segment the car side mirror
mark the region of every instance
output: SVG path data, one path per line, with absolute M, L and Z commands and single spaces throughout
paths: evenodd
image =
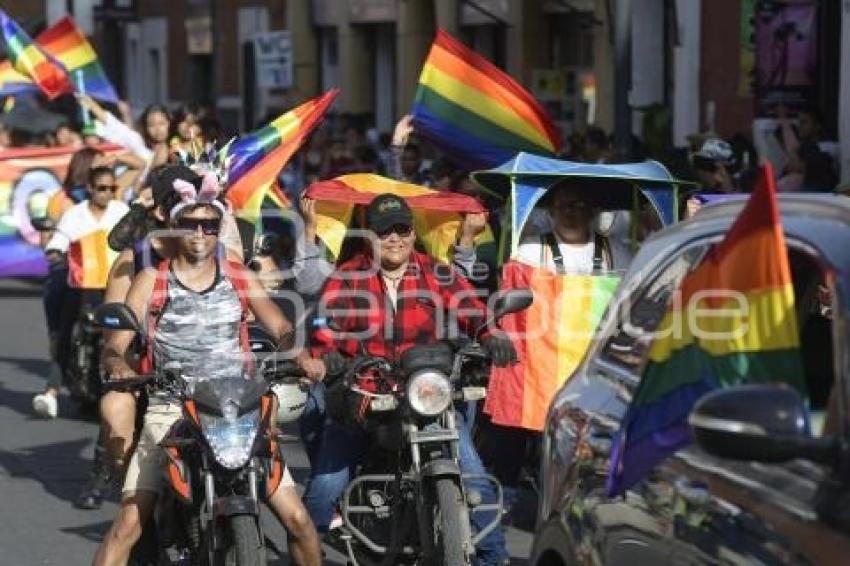
M 135 314 L 123 303 L 106 303 L 97 307 L 94 313 L 94 324 L 99 327 L 111 330 L 131 330 L 141 334 L 141 326 Z
M 840 453 L 838 440 L 831 438 L 813 438 L 810 433 L 809 419 L 802 399 L 797 391 L 789 386 L 765 385 L 747 385 L 713 391 L 700 399 L 691 413 L 688 420 L 699 446 L 712 455 L 735 460 L 777 463 L 802 458 L 828 465 L 837 465 Z
M 493 319 L 497 320 L 508 314 L 514 313 L 527 309 L 533 302 L 533 295 L 530 289 L 524 288 L 519 289 L 513 289 L 502 292 L 498 297 L 494 306 Z
M 30 218 L 30 223 L 35 230 L 41 232 L 47 232 L 56 229 L 56 224 L 53 220 L 48 217 L 39 217 L 37 218 Z

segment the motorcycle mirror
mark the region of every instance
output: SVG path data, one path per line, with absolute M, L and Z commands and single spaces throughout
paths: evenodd
M 477 329 L 475 334 L 476 338 L 491 324 L 508 314 L 518 312 L 527 308 L 533 303 L 533 295 L 530 289 L 524 288 L 501 291 L 496 299 L 492 316 Z
M 33 228 L 37 231 L 41 232 L 45 232 L 53 230 L 56 228 L 56 223 L 51 219 L 47 217 L 41 217 L 37 218 L 31 218 L 30 222 Z
M 530 289 L 524 288 L 512 289 L 504 292 L 498 296 L 494 308 L 493 318 L 497 320 L 506 315 L 524 310 L 532 304 L 533 300 L 533 295 Z
M 141 332 L 141 326 L 135 314 L 123 303 L 106 303 L 97 307 L 94 313 L 94 322 L 96 326 L 112 330 L 131 330 L 137 332 Z

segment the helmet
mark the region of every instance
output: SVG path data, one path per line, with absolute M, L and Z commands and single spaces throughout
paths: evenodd
M 294 422 L 303 414 L 306 404 L 309 385 L 301 383 L 295 384 L 274 384 L 271 388 L 277 398 L 278 402 L 277 424 Z

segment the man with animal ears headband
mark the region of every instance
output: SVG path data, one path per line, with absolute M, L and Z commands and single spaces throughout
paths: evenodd
M 249 311 L 286 347 L 293 333 L 292 325 L 269 298 L 254 274 L 242 265 L 219 257 L 219 234 L 226 211 L 218 177 L 214 171 L 205 171 L 202 176 L 183 166 L 180 174 L 173 178 L 172 187 L 175 193 L 167 210 L 168 226 L 180 232 L 173 257 L 141 271 L 133 281 L 125 302 L 139 320 L 147 322 L 148 347 L 140 363 L 141 372 L 161 370 L 168 364 L 179 363 L 183 374 L 192 376 L 192 370 L 208 379 L 230 375 L 241 369 L 249 349 L 246 322 Z M 159 489 L 164 453 L 158 445 L 171 426 L 181 415 L 179 403 L 166 392 L 151 393 L 138 445 L 128 465 L 119 513 L 97 552 L 94 563 L 98 565 L 125 564 L 145 522 L 153 510 Z M 269 505 L 288 532 L 289 547 L 295 562 L 301 564 L 319 564 L 321 560 L 319 541 L 314 527 L 295 490 L 295 485 L 287 469 L 279 489 L 267 499 Z M 102 364 L 110 379 L 124 379 L 137 374 L 125 360 L 134 336 L 132 331 L 112 331 L 106 339 Z M 306 350 L 293 348 L 295 360 L 311 380 L 321 380 L 325 372 L 324 363 L 309 356 Z

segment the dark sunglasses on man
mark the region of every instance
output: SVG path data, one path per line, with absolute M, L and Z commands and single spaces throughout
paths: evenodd
M 411 234 L 412 230 L 412 226 L 404 224 L 396 224 L 383 230 L 376 232 L 379 239 L 383 240 L 389 238 L 390 235 L 394 233 L 403 238 L 407 237 Z
M 117 192 L 118 188 L 115 184 L 108 185 L 107 183 L 102 185 L 96 185 L 93 187 L 94 191 L 100 193 L 109 191 L 113 193 Z
M 196 232 L 199 226 L 200 227 L 204 235 L 210 236 L 214 235 L 218 235 L 220 231 L 221 221 L 219 218 L 207 218 L 203 219 L 185 218 L 179 218 L 176 223 L 176 228 L 192 232 Z

